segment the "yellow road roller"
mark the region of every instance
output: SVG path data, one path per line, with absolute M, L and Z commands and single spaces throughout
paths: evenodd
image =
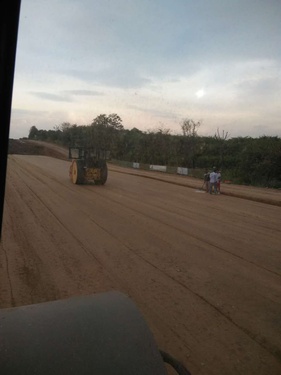
M 77 147 L 69 147 L 69 159 L 71 160 L 71 164 L 69 170 L 69 176 L 71 181 L 75 184 L 88 184 L 92 183 L 98 185 L 104 185 L 107 179 L 108 174 L 108 170 L 106 160 L 108 155 L 108 151 L 93 148 Z

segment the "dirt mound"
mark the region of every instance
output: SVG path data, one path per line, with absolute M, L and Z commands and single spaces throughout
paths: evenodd
M 33 155 L 41 155 L 48 156 L 60 159 L 67 160 L 68 158 L 68 151 L 66 148 L 46 142 L 37 141 L 22 139 L 19 140 L 11 139 L 9 141 L 9 147 L 8 154 Z

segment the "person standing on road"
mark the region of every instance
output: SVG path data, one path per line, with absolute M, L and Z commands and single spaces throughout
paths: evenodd
M 217 174 L 217 193 L 220 194 L 220 190 L 221 178 L 221 171 L 219 170 Z
M 216 168 L 214 167 L 212 172 L 210 174 L 210 186 L 209 193 L 212 194 L 213 190 L 216 195 L 217 193 L 217 177 Z
M 210 174 L 207 168 L 205 171 L 204 178 L 204 183 L 207 194 L 209 192 L 210 178 Z

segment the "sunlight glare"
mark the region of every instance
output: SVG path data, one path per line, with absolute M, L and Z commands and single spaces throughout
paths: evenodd
M 197 91 L 196 94 L 197 98 L 200 98 L 206 95 L 206 93 L 204 89 L 201 89 Z

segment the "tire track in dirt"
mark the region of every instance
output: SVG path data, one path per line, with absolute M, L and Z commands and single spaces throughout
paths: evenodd
M 31 190 L 31 191 L 37 198 L 46 208 L 54 218 L 61 226 L 65 228 L 65 229 L 71 237 L 73 241 L 76 241 L 80 248 L 88 255 L 93 258 L 106 270 L 108 274 L 114 275 L 114 281 L 118 283 L 122 287 L 119 289 L 128 290 L 128 297 L 137 295 L 132 288 L 128 287 L 127 283 L 119 277 L 118 273 L 114 271 L 114 268 L 109 268 L 105 263 L 101 261 L 90 251 L 83 244 L 78 237 L 76 237 L 72 231 L 68 229 L 55 213 L 51 210 L 36 192 L 27 185 L 27 188 Z M 185 354 L 190 351 L 190 349 L 185 342 L 183 342 L 181 337 L 177 333 L 176 331 L 170 328 L 174 335 L 178 337 L 179 343 L 180 341 L 179 347 L 185 347 Z M 150 310 L 150 314 L 155 316 L 155 312 L 151 309 L 145 304 L 145 309 Z M 39 180 L 35 174 L 31 173 L 35 179 L 36 178 L 41 182 L 45 184 L 45 181 L 42 179 Z M 161 320 L 158 314 L 154 319 L 158 321 Z M 162 327 L 167 329 L 166 323 L 162 322 Z M 21 168 L 22 171 L 25 172 L 24 168 Z M 55 190 L 54 193 L 58 193 Z M 36 217 L 36 213 L 35 214 Z
M 164 284 L 168 286 L 169 284 L 170 293 L 169 297 L 176 303 L 176 299 L 173 298 L 172 290 L 175 289 L 179 290 L 183 289 L 181 293 L 183 299 L 186 294 L 191 293 L 194 297 L 194 293 L 196 296 L 196 291 L 192 290 L 193 289 L 188 290 L 188 285 L 183 283 L 172 275 L 159 267 L 155 263 L 144 257 L 136 252 L 136 249 L 132 248 L 125 243 L 118 237 L 117 237 L 98 221 L 93 220 L 92 216 L 86 211 L 84 211 L 84 215 L 88 217 L 88 221 L 92 220 L 96 227 L 98 225 L 101 231 L 106 233 L 106 237 L 108 237 L 108 232 L 112 238 L 113 237 L 115 241 L 120 243 L 119 251 L 123 250 L 124 254 L 131 253 L 132 258 L 142 259 L 140 263 L 144 265 L 142 267 L 149 275 L 154 273 L 148 269 L 153 269 L 163 276 L 157 276 L 157 284 L 161 284 L 160 280 L 165 279 Z M 159 327 L 159 323 L 154 321 L 161 320 L 161 328 L 168 324 L 168 329 L 174 332 L 174 335 L 178 335 L 180 343 L 184 344 L 187 351 L 190 344 L 188 337 L 192 336 L 192 332 L 188 326 L 186 326 L 180 317 L 173 319 L 166 320 L 159 316 L 159 314 L 150 307 L 147 304 L 141 296 L 141 294 L 145 292 L 146 284 L 142 282 L 142 287 L 136 288 L 134 284 L 132 286 L 128 285 L 122 288 L 129 290 L 131 295 L 135 297 L 143 308 L 147 311 L 149 311 L 150 319 L 156 324 L 153 327 Z M 105 256 L 101 257 L 101 253 L 95 253 L 95 254 L 103 265 L 109 270 L 111 274 L 114 274 L 114 280 L 118 275 L 118 270 L 122 270 L 122 266 L 118 263 L 115 270 L 114 262 L 108 265 L 105 261 Z M 160 311 L 164 312 L 168 305 L 164 303 L 163 295 L 157 298 L 159 302 L 156 301 L 156 296 L 159 291 L 158 287 L 158 292 L 154 296 L 154 301 L 152 305 L 155 308 L 159 303 Z M 84 247 L 86 251 L 91 251 L 87 244 L 88 243 L 81 242 L 79 237 L 76 236 L 77 233 L 72 231 L 70 228 L 66 227 L 66 228 L 72 236 L 72 238 L 76 238 Z M 63 189 L 69 189 L 73 194 L 77 194 L 77 188 L 72 186 L 73 185 L 67 186 L 54 178 L 53 181 L 61 185 Z M 94 191 L 95 197 L 99 195 L 99 201 L 103 200 L 104 204 L 108 204 L 109 197 L 104 196 L 100 189 Z M 53 191 L 56 195 L 60 194 L 60 199 L 64 199 L 65 202 L 69 203 L 64 197 L 64 191 L 59 191 L 61 190 L 53 187 Z M 178 334 L 179 330 L 175 328 L 177 319 L 182 327 L 184 334 Z M 48 183 L 48 177 L 44 176 L 44 173 L 41 173 L 41 184 L 44 184 Z M 92 189 L 85 187 L 85 189 L 79 189 L 79 197 L 84 195 L 87 200 L 86 194 L 84 191 Z M 209 301 L 205 302 L 201 300 L 202 295 L 199 294 L 200 297 L 195 299 L 200 299 L 202 304 L 202 310 L 204 305 L 209 304 Z M 211 316 L 222 315 L 220 309 L 215 313 L 211 313 Z M 191 360 L 193 364 L 198 363 L 199 358 L 196 358 L 197 361 Z M 127 205 L 127 210 L 132 210 L 133 208 L 129 205 Z M 192 342 L 196 341 L 197 337 L 193 336 Z M 147 217 L 151 220 L 156 221 L 156 218 Z M 110 201 L 114 204 L 117 204 L 114 199 Z M 144 216 L 144 212 L 139 211 L 140 215 Z M 46 205 L 46 201 L 42 201 L 42 204 Z M 171 278 L 175 280 L 171 283 L 167 281 L 171 281 Z M 122 205 L 118 202 L 121 210 Z M 124 278 L 121 280 L 124 285 Z M 23 168 L 23 173 L 27 173 L 26 172 Z M 149 268 L 147 268 L 145 265 L 146 263 Z M 49 208 L 53 208 L 52 204 Z M 135 263 L 139 265 L 139 261 Z M 49 189 L 52 186 L 48 186 Z M 164 224 L 168 226 L 165 222 Z M 179 343 L 178 347 L 180 347 Z M 176 285 L 178 286 L 171 286 Z
M 175 185 L 179 186 L 183 188 L 187 188 L 193 190 L 199 188 L 195 185 L 188 185 L 188 183 L 187 182 L 178 184 L 174 181 L 167 181 L 167 179 L 164 179 L 160 177 L 152 176 L 150 179 L 157 181 L 166 182 L 171 185 Z M 122 171 L 117 170 L 113 169 L 113 171 L 119 173 L 128 174 L 135 177 L 146 177 L 145 175 L 134 173 L 127 172 L 126 170 Z M 260 227 L 271 231 L 272 231 L 272 226 L 268 225 L 262 225 L 258 219 L 255 223 L 258 228 Z M 225 194 L 221 193 L 222 197 L 224 195 L 229 196 L 239 199 L 241 198 L 239 197 L 234 194 L 233 195 L 229 194 Z M 240 216 L 243 221 L 245 221 L 245 216 L 244 216 L 237 211 L 236 210 L 235 214 Z M 274 228 L 274 231 L 281 232 L 280 226 L 276 225 Z M 265 204 L 265 205 L 268 203 L 264 202 L 258 202 L 254 199 L 250 200 L 250 201 Z M 206 218 L 209 218 L 209 215 L 204 215 L 204 213 L 200 213 Z M 222 207 L 218 207 L 218 211 L 222 209 Z M 278 205 L 276 205 L 276 209 L 279 209 Z M 246 213 L 250 216 L 252 214 L 250 213 Z M 277 191 L 276 194 L 278 194 L 279 195 Z M 281 198 L 281 193 L 280 196 Z M 219 217 L 218 220 L 219 222 Z M 258 229 L 257 232 L 258 234 Z
M 224 252 L 245 262 L 253 265 L 258 268 L 262 269 L 275 275 L 281 277 L 281 273 L 272 270 L 264 266 L 257 263 L 226 249 L 217 245 L 213 241 L 202 240 L 202 238 L 188 230 L 187 228 L 183 230 L 177 226 L 173 226 L 171 223 L 167 224 L 164 220 L 157 218 L 157 221 L 164 225 L 168 227 L 168 229 L 172 227 L 175 230 L 183 234 L 193 238 L 200 242 L 205 243 L 209 245 L 222 252 Z M 68 186 L 62 183 L 57 179 L 50 176 L 46 178 L 40 169 L 35 167 L 38 173 L 42 174 L 43 178 L 44 179 L 40 179 L 37 174 L 30 169 L 25 166 L 23 170 L 27 169 L 32 176 L 42 182 L 47 184 L 52 191 L 57 195 L 60 189 L 54 190 L 51 184 L 48 184 L 48 180 L 50 180 L 73 192 L 77 191 L 72 187 Z M 141 215 L 146 215 L 150 220 L 155 220 L 155 218 L 147 213 L 149 208 L 151 207 L 151 204 L 147 205 L 144 201 L 142 205 L 147 207 L 146 212 L 137 210 L 134 206 L 134 211 Z M 132 205 L 123 204 L 124 202 L 121 203 L 117 200 L 106 196 L 106 200 L 110 200 L 121 207 L 125 207 L 131 209 L 134 204 L 134 200 L 132 200 Z M 174 211 L 165 208 L 165 210 L 155 204 L 153 206 L 160 210 L 164 213 L 168 212 L 173 215 L 175 215 Z M 96 190 L 95 193 L 102 199 L 104 199 L 104 196 Z M 91 188 L 84 186 L 85 190 L 91 191 Z M 266 226 L 262 226 L 266 229 L 272 229 Z M 217 219 L 218 223 L 219 223 L 221 219 Z M 233 224 L 239 228 L 238 224 Z M 176 215 L 180 217 L 182 215 L 178 214 Z M 131 199 L 128 197 L 126 198 L 129 200 Z M 277 231 L 281 232 L 278 228 Z M 130 174 L 129 172 L 124 174 Z M 182 217 L 186 217 L 183 214 Z M 64 197 L 61 195 L 62 199 Z M 220 222 L 223 223 L 223 220 Z M 132 175 L 136 176 L 135 174 Z
M 4 254 L 5 260 L 6 270 L 9 287 L 10 293 L 10 304 L 13 308 L 15 305 L 15 300 L 13 292 L 13 288 L 12 279 L 10 275 L 9 264 L 8 254 L 3 244 L 0 244 L 0 248 L 1 248 Z
M 196 183 L 192 183 L 173 181 L 167 180 L 167 179 L 160 176 L 151 175 L 145 174 L 145 171 L 137 170 L 141 173 L 132 172 L 125 170 L 120 170 L 114 169 L 114 172 L 118 173 L 131 175 L 134 176 L 140 176 L 148 179 L 152 179 L 156 180 L 170 184 L 187 187 L 190 188 L 194 189 L 198 189 L 199 188 Z M 225 191 L 220 193 L 223 195 L 229 196 L 241 199 L 248 200 L 271 205 L 281 207 L 281 201 L 268 198 L 266 198 L 252 197 L 248 195 L 235 192 L 233 192 Z
M 264 341 L 264 339 L 259 337 L 251 331 L 235 322 L 231 317 L 227 315 L 220 309 L 203 296 L 193 290 L 183 283 L 154 264 L 139 254 L 135 253 L 133 249 L 121 242 L 118 237 L 115 236 L 104 227 L 100 225 L 97 221 L 94 221 L 84 210 L 83 213 L 91 221 L 102 230 L 106 232 L 108 236 L 113 237 L 117 241 L 119 241 L 121 245 L 126 247 L 129 251 L 142 260 L 162 273 L 167 277 L 183 287 L 214 309 L 232 324 L 242 331 L 258 344 L 264 349 L 281 361 L 281 351 L 277 348 Z M 280 276 L 279 274 L 267 269 L 267 268 L 260 266 L 226 250 L 217 246 L 210 242 L 206 242 L 221 251 L 225 251 L 233 256 L 237 257 L 243 261 L 251 264 L 266 271 Z M 183 234 L 202 242 L 202 239 L 186 231 L 181 231 L 178 227 L 173 227 L 174 230 L 183 232 Z M 114 200 L 107 197 L 106 200 L 110 200 L 116 204 L 124 206 L 131 210 L 132 207 Z M 152 216 L 141 211 L 137 211 L 135 207 L 134 209 L 138 214 L 147 216 L 150 220 L 155 220 Z M 51 185 L 48 187 L 57 195 L 61 189 L 53 189 Z M 159 222 L 169 228 L 171 225 L 158 219 Z M 42 203 L 50 210 L 38 195 L 33 190 L 33 192 Z M 103 195 L 97 191 L 95 191 L 96 195 L 99 195 L 100 199 L 104 199 Z M 56 218 L 63 227 L 64 225 L 52 211 L 50 211 Z M 82 248 L 89 254 L 81 242 L 76 238 Z M 100 264 L 104 267 L 103 263 L 91 253 Z M 59 194 L 61 199 L 65 199 L 63 194 Z M 53 179 L 57 184 L 61 183 L 57 180 Z M 35 173 L 33 177 L 38 179 L 38 177 Z M 41 179 L 42 184 L 47 182 L 42 179 Z M 73 189 L 64 185 L 63 186 L 64 188 Z M 90 188 L 85 187 L 85 190 L 90 190 Z
M 27 229 L 32 229 L 33 224 L 31 220 L 28 224 L 27 219 L 29 208 L 25 203 L 25 199 L 21 193 L 16 191 L 14 188 L 11 193 L 12 184 L 7 185 L 6 202 L 6 211 L 10 212 L 14 212 L 13 206 L 15 200 L 16 202 L 18 214 L 17 220 L 11 220 L 7 222 L 11 235 L 10 242 L 12 237 L 12 244 L 10 244 L 9 253 L 13 252 L 13 266 L 17 271 L 17 280 L 15 280 L 15 285 L 19 280 L 23 289 L 22 294 L 26 296 L 28 294 L 30 297 L 28 303 L 34 303 L 40 301 L 42 296 L 44 296 L 43 301 L 47 300 L 56 299 L 60 297 L 56 288 L 52 285 L 49 273 L 46 272 L 46 268 L 33 245 L 30 241 L 30 231 Z M 22 220 L 25 224 L 25 231 L 19 225 Z M 4 236 L 3 241 L 3 246 L 6 247 L 6 240 Z M 13 197 L 13 201 L 12 203 L 9 197 Z M 14 294 L 14 301 L 16 298 Z M 18 203 L 20 199 L 20 204 Z
M 144 257 L 137 253 L 131 248 L 127 245 L 120 241 L 118 237 L 115 236 L 104 227 L 99 224 L 99 223 L 95 221 L 89 216 L 89 220 L 93 222 L 97 226 L 107 233 L 107 235 L 114 238 L 115 240 L 119 241 L 121 245 L 126 247 L 129 251 L 139 258 L 144 262 L 148 264 L 154 268 L 159 271 L 174 282 L 178 284 L 193 294 L 215 310 L 220 314 L 232 324 L 242 331 L 247 335 L 254 341 L 271 354 L 281 363 L 281 350 L 277 347 L 273 346 L 262 338 L 260 338 L 255 334 L 246 328 L 240 325 L 234 321 L 231 317 L 227 315 L 220 309 L 215 305 L 209 301 L 203 296 L 196 292 L 180 281 L 160 268 L 155 264 L 150 262 Z M 271 272 L 270 270 L 265 269 L 266 271 Z M 280 276 L 279 274 L 276 275 Z
M 56 252 L 56 256 L 59 256 L 60 261 L 63 265 L 64 269 L 68 274 L 70 278 L 74 278 L 78 275 L 72 271 L 77 267 L 77 258 L 67 258 L 60 253 Z M 56 218 L 52 211 L 35 191 L 21 178 L 21 175 L 17 174 L 17 181 L 21 180 L 21 182 L 30 193 L 31 196 L 30 201 L 32 202 L 36 201 L 40 203 L 45 209 L 54 218 Z M 42 233 L 49 229 L 44 226 L 46 225 L 41 222 L 42 209 L 40 209 L 38 216 L 38 204 L 34 209 L 30 203 L 25 209 L 26 212 L 29 211 L 31 212 L 33 217 L 37 219 L 36 222 L 37 226 L 36 230 L 38 230 L 38 226 L 41 227 Z M 55 300 L 61 297 L 64 297 L 64 295 L 49 295 L 48 293 L 47 300 Z M 26 196 L 20 190 L 18 193 L 22 201 L 26 201 Z M 30 243 L 26 243 L 22 242 L 22 249 L 33 247 Z M 30 255 L 30 259 L 37 258 L 37 254 L 36 250 L 34 254 Z M 55 236 L 51 235 L 48 239 L 48 243 L 50 242 L 50 238 L 53 242 Z M 52 281 L 47 283 L 51 288 L 55 285 Z M 21 172 L 26 175 L 24 168 L 20 168 Z M 65 227 L 57 220 L 57 223 L 63 228 Z M 42 261 L 39 258 L 38 262 L 35 262 L 36 264 Z M 93 258 L 92 254 L 87 253 Z M 23 253 L 22 258 L 26 257 Z M 21 273 L 26 274 L 26 271 Z M 29 179 L 32 177 L 29 175 Z M 58 244 L 55 241 L 54 244 Z M 33 299 L 31 303 L 34 303 Z M 13 173 L 16 174 L 15 170 Z M 53 253 L 53 258 L 55 258 L 54 255 Z M 43 214 L 46 216 L 46 213 Z M 106 275 L 109 277 L 109 274 Z
M 176 226 L 174 226 L 170 223 L 168 224 L 163 220 L 161 221 L 158 217 L 157 221 L 166 226 L 171 229 L 171 227 L 175 230 L 189 237 L 191 237 L 195 239 L 200 242 L 206 243 L 209 245 L 222 252 L 228 253 L 228 254 L 256 267 L 264 270 L 277 276 L 281 277 L 281 274 L 261 265 L 253 261 L 251 261 L 239 255 L 227 250 L 226 249 L 221 247 L 210 241 L 205 240 L 207 239 L 202 240 L 201 238 L 190 231 L 186 230 L 183 230 Z M 152 216 L 142 211 L 138 211 L 138 210 L 134 208 L 134 209 L 138 214 L 147 216 L 150 220 L 154 220 L 156 219 Z M 128 209 L 132 209 L 132 207 L 124 204 L 124 203 L 120 204 L 117 200 L 111 199 L 107 197 L 107 199 L 123 207 L 127 207 Z M 172 214 L 174 214 L 174 212 L 170 210 L 163 210 L 162 209 L 163 213 L 167 211 L 171 213 Z M 103 199 L 103 195 L 97 192 L 95 193 Z M 145 203 L 142 204 L 145 205 Z

